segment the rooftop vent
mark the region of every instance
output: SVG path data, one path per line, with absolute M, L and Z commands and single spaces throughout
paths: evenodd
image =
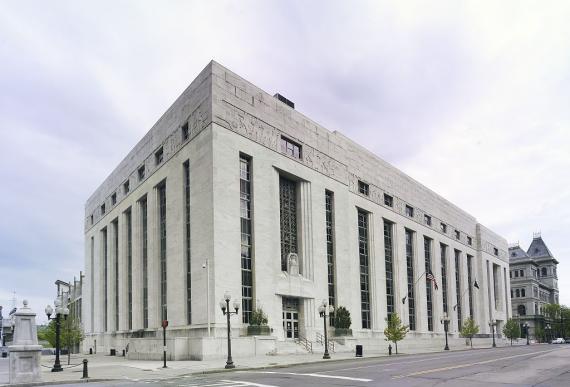
M 295 107 L 294 102 L 291 101 L 280 94 L 278 93 L 277 93 L 273 96 L 276 98 L 280 101 L 292 108 L 294 109 Z

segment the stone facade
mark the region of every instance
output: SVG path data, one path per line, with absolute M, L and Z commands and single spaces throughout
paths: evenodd
M 389 311 L 398 313 L 404 322 L 410 321 L 410 294 L 415 304 L 414 330 L 409 336 L 428 345 L 441 339 L 444 326 L 439 322 L 444 313 L 443 286 L 446 282 L 447 312 L 451 318 L 450 331 L 456 338 L 460 319 L 472 315 L 484 335 L 490 333 L 489 320 L 496 319 L 501 329 L 510 312 L 507 241 L 478 223 L 475 218 L 336 131 L 329 131 L 217 63 L 210 63 L 87 201 L 85 219 L 85 273 L 82 304 L 86 351 L 97 345 L 101 351 L 129 347 L 131 358 L 158 358 L 161 352 L 161 320 L 166 316 L 170 323 L 167 332 L 169 357 L 205 359 L 222 355 L 226 321 L 217 305 L 226 291 L 243 301 L 238 317 L 232 317 L 236 350 L 244 354 L 265 353 L 296 334 L 313 340 L 323 331 L 317 308 L 325 298 L 351 311 L 353 339 L 378 346 L 384 343 L 382 334 Z M 246 338 L 247 318 L 242 309 L 262 306 L 273 332 L 268 338 Z M 296 253 L 299 274 L 284 270 L 282 261 L 287 252 Z M 426 281 L 426 245 L 439 291 Z M 368 305 L 361 304 L 363 284 L 368 291 Z M 284 207 L 284 184 L 288 184 L 291 195 Z M 447 280 L 442 279 L 442 254 Z M 426 305 L 431 292 L 431 309 Z
M 520 323 L 522 327 L 525 322 L 529 324 L 529 336 L 534 336 L 536 326 L 544 326 L 544 317 L 542 309 L 546 303 L 559 304 L 559 298 L 557 268 L 558 262 L 551 252 L 542 238 L 540 233 L 536 233 L 527 251 L 523 250 L 518 243 L 509 246 L 510 273 L 512 314 Z

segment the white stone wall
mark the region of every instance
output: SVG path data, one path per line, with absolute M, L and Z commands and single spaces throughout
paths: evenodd
M 254 300 L 268 315 L 274 336 L 282 340 L 282 296 L 301 297 L 301 333 L 311 339 L 324 328 L 316 307 L 328 297 L 325 222 L 325 189 L 334 192 L 335 213 L 336 301 L 351 312 L 355 336 L 381 339 L 387 314 L 386 301 L 383 219 L 393 222 L 395 309 L 404 322 L 408 322 L 408 304 L 401 301 L 407 293 L 405 229 L 414 230 L 414 274 L 418 279 L 425 271 L 423 237 L 432 238 L 432 268 L 441 289 L 433 292 L 433 332 L 428 332 L 425 278 L 420 279 L 415 287 L 417 336 L 427 338 L 444 331 L 440 319 L 443 315 L 440 251 L 440 243 L 447 245 L 448 306 L 452 334 L 458 332 L 457 313 L 453 309 L 459 293 L 464 319 L 469 315 L 466 254 L 473 256 L 473 280 L 477 280 L 480 290 L 474 289 L 474 317 L 482 333 L 489 333 L 489 319 L 507 320 L 510 307 L 509 284 L 503 274 L 508 266 L 506 241 L 481 225 L 470 215 L 337 132 L 330 132 L 216 63 L 212 61 L 199 76 L 86 203 L 85 255 L 86 259 L 83 318 L 87 335 L 84 349 L 93 347 L 96 338 L 98 350 L 125 346 L 129 339 L 128 316 L 125 209 L 132 207 L 133 241 L 133 332 L 142 329 L 142 277 L 140 211 L 137 201 L 146 194 L 148 199 L 149 323 L 147 335 L 160 337 L 160 289 L 158 215 L 156 185 L 166 179 L 167 217 L 167 257 L 169 337 L 204 337 L 210 319 L 213 336 L 224 336 L 225 320 L 217 304 L 227 290 L 235 297 L 241 298 L 239 154 L 244 153 L 252 157 L 254 260 Z M 293 277 L 281 271 L 279 193 L 279 174 L 289 175 L 298 181 L 300 277 Z M 370 212 L 369 241 L 370 293 L 372 329 L 361 329 L 357 207 Z M 186 323 L 186 267 L 184 233 L 183 162 L 190 160 L 191 186 L 192 325 Z M 114 331 L 114 268 L 112 220 L 119 218 L 119 331 Z M 104 304 L 101 230 L 108 227 L 108 330 L 104 333 L 103 308 Z M 283 134 L 302 145 L 302 161 L 280 154 L 280 139 Z M 461 289 L 455 289 L 454 249 L 461 251 Z M 358 179 L 370 184 L 370 197 L 358 194 Z M 154 153 L 162 145 L 166 156 L 162 164 L 154 166 Z M 246 332 L 240 316 L 231 318 L 236 334 Z M 188 120 L 190 124 L 190 139 L 184 142 L 179 128 Z M 194 354 L 195 350 L 181 347 L 192 342 L 177 340 L 177 353 Z M 138 183 L 137 169 L 144 161 L 147 168 L 145 180 Z M 394 196 L 394 208 L 384 206 L 383 193 Z M 122 184 L 129 178 L 132 191 L 122 194 Z M 405 204 L 414 207 L 414 218 L 405 215 Z M 113 191 L 118 193 L 117 205 L 112 206 L 109 199 Z M 498 265 L 497 286 L 493 283 L 493 264 Z M 210 266 L 209 282 L 202 266 L 207 260 Z M 91 267 L 91 236 L 94 240 L 94 263 Z M 424 213 L 432 216 L 432 226 L 425 224 Z M 104 201 L 108 209 L 103 216 L 98 209 Z M 441 231 L 440 221 L 448 226 L 447 234 Z M 490 269 L 490 284 L 487 276 L 487 261 Z M 209 293 L 209 319 L 206 300 Z M 457 229 L 461 238 L 454 237 Z

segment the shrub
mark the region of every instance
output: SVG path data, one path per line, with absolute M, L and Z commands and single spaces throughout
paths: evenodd
M 261 307 L 260 307 L 253 309 L 250 321 L 250 325 L 259 326 L 266 326 L 268 323 L 268 318 Z
M 341 306 L 339 306 L 334 313 L 334 327 L 340 329 L 349 329 L 351 325 L 351 320 L 350 313 L 345 307 Z

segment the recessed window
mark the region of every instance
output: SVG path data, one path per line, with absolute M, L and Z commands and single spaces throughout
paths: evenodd
M 525 293 L 526 293 L 524 288 L 522 289 L 521 290 L 521 297 L 526 297 Z
M 130 182 L 128 179 L 123 185 L 123 192 L 124 194 L 128 194 L 130 190 Z
M 470 245 L 471 247 L 472 243 L 472 237 L 468 236 L 467 237 L 467 241 L 468 245 Z
M 301 159 L 302 155 L 301 150 L 301 145 L 287 138 L 283 137 L 281 139 L 281 152 L 298 159 Z
M 414 208 L 408 205 L 406 205 L 405 210 L 406 215 L 409 217 L 413 217 L 414 215 Z
M 185 141 L 189 138 L 189 129 L 188 122 L 186 122 L 186 123 L 182 125 L 181 130 L 182 136 L 182 140 Z
M 440 228 L 443 233 L 447 233 L 447 225 L 444 223 L 440 223 Z
M 101 213 L 103 215 L 105 214 L 105 210 L 106 210 L 104 202 L 100 207 Z
M 90 215 L 90 224 L 93 225 L 94 221 L 94 216 L 92 215 Z
M 359 192 L 360 193 L 366 196 L 369 196 L 369 185 L 359 180 L 358 182 L 358 186 Z
M 524 277 L 524 270 L 520 270 L 520 277 Z
M 431 226 L 432 224 L 432 220 L 431 216 L 430 216 L 426 214 L 424 216 L 424 221 L 426 225 Z
M 143 164 L 138 170 L 138 178 L 139 182 L 143 180 L 145 177 L 145 167 Z
M 498 256 L 499 254 L 499 252 L 497 248 L 494 248 L 493 251 L 494 251 L 494 255 Z
M 519 277 L 519 273 L 518 270 L 515 270 L 515 277 L 518 278 Z
M 393 207 L 393 197 L 385 193 L 384 194 L 384 204 L 389 207 Z
M 114 205 L 116 204 L 117 198 L 117 194 L 115 193 L 114 192 L 111 196 L 111 204 Z
M 162 147 L 156 152 L 155 153 L 155 165 L 157 165 L 163 162 L 164 152 L 163 154 L 163 149 Z
M 512 278 L 512 271 L 510 271 L 509 274 L 510 274 L 510 278 Z
M 455 237 L 458 241 L 460 238 L 460 231 L 456 230 L 455 231 Z

